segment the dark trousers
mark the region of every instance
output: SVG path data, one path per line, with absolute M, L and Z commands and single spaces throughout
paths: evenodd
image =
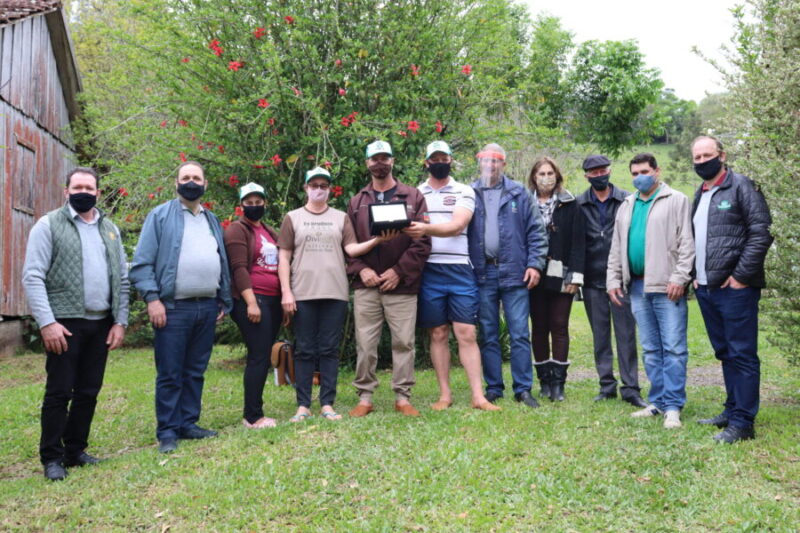
M 268 296 L 256 294 L 256 299 L 261 312 L 261 320 L 257 323 L 251 322 L 247 316 L 247 303 L 242 299 L 235 299 L 231 316 L 236 323 L 241 333 L 247 349 L 246 364 L 243 380 L 244 388 L 244 418 L 251 424 L 264 417 L 263 406 L 263 391 L 270 365 L 271 349 L 279 330 L 282 316 L 280 297 L 276 296 Z
M 728 417 L 730 425 L 741 427 L 752 427 L 759 409 L 760 379 L 760 362 L 757 352 L 758 328 L 758 305 L 761 293 L 760 289 L 748 287 L 743 289 L 726 288 L 709 290 L 706 286 L 700 286 L 696 291 L 697 299 L 716 358 L 721 361 L 726 391 L 726 400 L 724 406 L 724 414 Z
M 102 386 L 108 351 L 106 340 L 113 321 L 110 317 L 102 320 L 64 319 L 58 321 L 73 334 L 67 337 L 67 350 L 59 355 L 47 351 L 46 367 L 47 377 L 44 398 L 41 409 L 41 427 L 40 456 L 42 463 L 75 458 L 87 448 L 89 434 L 99 392 Z
M 198 300 L 177 300 L 173 309 L 166 309 L 167 321 L 164 327 L 155 329 L 154 346 L 156 370 L 157 370 L 155 400 L 157 427 L 156 433 L 158 440 L 179 437 L 182 430 L 194 427 L 200 416 L 202 391 L 204 383 L 204 376 L 212 351 L 218 306 L 214 297 Z
M 552 356 L 554 360 L 561 362 L 568 362 L 569 340 L 568 324 L 574 295 L 549 290 L 537 287 L 529 291 L 530 305 L 530 313 L 532 324 L 532 346 L 534 358 L 537 362 L 547 361 L 550 357 L 552 347 Z
M 294 317 L 295 349 L 294 357 L 297 405 L 310 408 L 313 377 L 314 372 L 318 367 L 320 374 L 320 405 L 334 405 L 338 375 L 338 352 L 343 333 L 343 327 L 347 309 L 347 301 L 329 299 L 297 301 L 297 311 Z
M 631 311 L 629 294 L 624 295 L 622 307 L 612 304 L 606 291 L 602 289 L 583 287 L 584 303 L 593 336 L 595 363 L 599 378 L 601 394 L 616 395 L 617 382 L 613 372 L 613 353 L 611 343 L 611 332 L 612 320 L 616 342 L 619 373 L 623 384 L 619 391 L 624 399 L 641 395 L 638 380 L 638 366 L 635 321 Z

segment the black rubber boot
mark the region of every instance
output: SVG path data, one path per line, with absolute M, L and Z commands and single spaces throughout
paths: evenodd
M 550 389 L 550 401 L 564 401 L 565 399 L 564 392 L 567 375 L 567 370 L 569 366 L 568 362 L 564 363 L 556 362 L 551 363 L 553 376 Z
M 536 369 L 537 377 L 540 383 L 540 391 L 539 396 L 543 398 L 550 397 L 551 383 L 552 378 L 551 361 L 545 361 L 543 362 L 534 362 L 534 368 Z

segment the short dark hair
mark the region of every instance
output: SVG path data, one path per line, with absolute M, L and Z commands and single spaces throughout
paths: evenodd
M 529 189 L 538 193 L 538 189 L 535 180 L 535 176 L 542 165 L 547 164 L 553 168 L 556 178 L 556 185 L 554 190 L 558 191 L 561 189 L 563 182 L 563 176 L 557 164 L 551 157 L 543 156 L 536 160 L 530 172 L 528 181 Z
M 692 141 L 690 145 L 690 151 L 698 141 L 705 139 L 709 139 L 715 142 L 717 150 L 720 152 L 724 152 L 723 145 L 719 139 L 713 136 L 709 135 L 702 135 L 695 137 Z
M 65 180 L 65 186 L 67 189 L 70 185 L 72 176 L 78 173 L 83 173 L 88 174 L 94 177 L 96 181 L 96 187 L 99 188 L 100 178 L 97 173 L 93 168 L 87 167 L 75 167 L 67 173 Z
M 658 168 L 656 159 L 653 154 L 649 153 L 639 153 L 632 158 L 629 164 L 629 171 L 634 164 L 640 164 L 647 163 L 654 170 Z
M 180 164 L 177 168 L 175 177 L 177 179 L 180 173 L 180 170 L 185 167 L 191 165 L 199 167 L 203 173 L 204 174 L 205 174 L 205 170 L 203 166 L 203 165 L 198 162 L 192 160 L 188 160 Z

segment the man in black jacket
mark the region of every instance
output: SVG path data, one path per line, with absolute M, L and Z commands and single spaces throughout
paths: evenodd
M 712 418 L 700 420 L 701 424 L 713 425 L 725 429 L 713 437 L 716 441 L 729 443 L 754 438 L 754 422 L 759 406 L 760 362 L 757 354 L 758 306 L 761 290 L 765 285 L 764 261 L 772 239 L 769 230 L 771 219 L 769 209 L 761 192 L 750 179 L 727 168 L 725 164 L 726 156 L 721 143 L 713 137 L 701 136 L 694 140 L 691 147 L 695 171 L 704 180 L 695 195 L 692 211 L 696 251 L 696 275 L 694 285 L 698 302 L 715 355 L 721 361 L 727 395 L 723 412 Z
M 585 308 L 593 334 L 595 362 L 600 382 L 600 390 L 594 401 L 616 398 L 617 394 L 617 382 L 613 372 L 613 355 L 611 343 L 611 327 L 612 319 L 616 341 L 619 371 L 622 384 L 620 391 L 622 399 L 638 407 L 647 407 L 647 403 L 641 398 L 638 380 L 638 366 L 635 325 L 628 294 L 622 300 L 622 306 L 612 305 L 606 290 L 606 271 L 617 209 L 629 193 L 609 183 L 611 162 L 605 155 L 590 155 L 583 161 L 583 168 L 590 187 L 577 200 L 583 211 L 586 221 L 586 255 L 583 292 Z

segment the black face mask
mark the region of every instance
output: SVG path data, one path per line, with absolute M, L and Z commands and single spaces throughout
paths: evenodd
M 73 209 L 79 213 L 84 213 L 90 211 L 96 204 L 97 196 L 89 193 L 82 192 L 82 193 L 69 194 L 69 202 Z
M 694 164 L 694 170 L 702 179 L 707 180 L 713 178 L 718 174 L 722 167 L 722 162 L 718 156 L 702 163 Z
M 604 190 L 608 187 L 609 182 L 610 174 L 599 176 L 588 178 L 592 188 L 599 191 Z
M 257 205 L 255 206 L 243 206 L 244 216 L 248 219 L 254 222 L 258 221 L 264 216 L 265 212 L 265 205 Z
M 183 183 L 178 185 L 177 190 L 178 194 L 184 198 L 189 201 L 193 201 L 198 199 L 204 194 L 205 188 L 202 186 L 190 181 L 191 182 Z
M 392 166 L 388 164 L 382 163 L 377 163 L 368 168 L 372 176 L 378 179 L 382 179 L 386 178 L 390 174 L 392 170 Z
M 438 162 L 436 163 L 430 163 L 427 170 L 433 177 L 440 180 L 445 179 L 449 176 L 451 169 L 451 163 L 444 163 Z

